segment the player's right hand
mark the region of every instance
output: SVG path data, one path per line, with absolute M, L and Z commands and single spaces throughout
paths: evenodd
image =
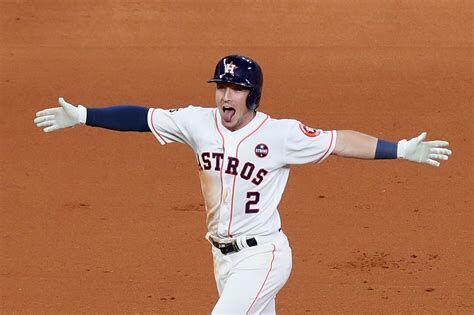
M 80 105 L 76 107 L 74 105 L 67 103 L 61 96 L 58 100 L 58 102 L 61 107 L 51 108 L 45 109 L 36 113 L 36 118 L 33 120 L 37 127 L 42 128 L 44 132 L 50 132 L 65 128 L 73 127 L 81 123 L 81 116 L 85 116 L 86 108 Z

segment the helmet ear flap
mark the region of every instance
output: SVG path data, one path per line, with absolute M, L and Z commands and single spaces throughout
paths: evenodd
M 252 110 L 256 110 L 258 108 L 261 96 L 261 93 L 259 93 L 257 88 L 252 88 L 254 89 L 251 89 L 246 102 L 248 109 Z

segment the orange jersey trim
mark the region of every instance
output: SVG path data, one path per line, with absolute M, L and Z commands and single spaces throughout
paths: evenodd
M 155 132 L 164 143 L 168 143 L 165 139 L 157 130 L 154 125 L 153 120 L 154 122 L 153 116 L 154 118 L 154 114 L 156 109 L 152 109 L 151 118 L 151 123 L 152 127 Z
M 322 155 L 320 159 L 319 159 L 314 163 L 318 163 L 322 160 L 327 157 L 327 155 L 331 148 L 333 143 L 334 135 L 334 131 L 331 131 L 331 138 L 330 143 L 327 149 L 323 155 Z

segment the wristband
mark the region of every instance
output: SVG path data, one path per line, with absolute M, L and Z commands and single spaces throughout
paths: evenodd
M 394 142 L 385 141 L 385 140 L 378 139 L 377 144 L 375 155 L 374 159 L 397 159 L 397 157 L 398 143 Z

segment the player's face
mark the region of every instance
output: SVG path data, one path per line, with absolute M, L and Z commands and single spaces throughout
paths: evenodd
M 232 131 L 235 131 L 243 127 L 249 123 L 255 115 L 254 111 L 248 109 L 246 105 L 247 96 L 250 94 L 250 90 L 241 86 L 228 83 L 217 83 L 216 90 L 216 103 L 220 113 L 223 126 Z

